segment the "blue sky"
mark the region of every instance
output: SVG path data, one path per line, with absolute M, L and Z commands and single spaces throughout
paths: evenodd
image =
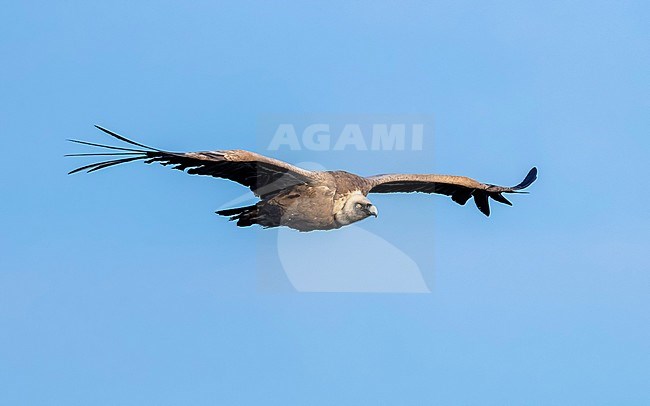
M 3 143 L 0 254 L 0 403 L 13 405 L 330 404 L 628 404 L 650 404 L 650 301 L 648 188 L 645 179 L 650 141 L 649 6 L 644 2 L 441 2 L 284 4 L 195 2 L 14 2 L 4 5 L 0 21 L 0 131 Z M 63 141 L 67 138 L 107 141 L 92 125 L 98 123 L 148 144 L 172 150 L 245 148 L 264 152 L 258 135 L 260 118 L 270 114 L 299 115 L 427 114 L 435 118 L 435 134 L 418 154 L 320 154 L 319 164 L 366 174 L 395 171 L 460 173 L 493 183 L 515 184 L 533 164 L 541 170 L 529 196 L 513 196 L 514 208 L 493 205 L 493 215 L 486 219 L 473 206 L 460 207 L 441 196 L 377 196 L 380 218 L 362 223 L 363 230 L 386 239 L 420 262 L 432 294 L 295 293 L 274 273 L 271 289 L 259 289 L 265 266 L 255 248 L 276 237 L 273 230 L 237 229 L 212 211 L 243 192 L 236 184 L 136 164 L 90 175 L 66 176 L 77 163 L 61 156 L 81 150 Z M 346 254 L 340 261 L 362 267 L 373 246 L 359 240 L 359 255 Z M 295 163 L 314 160 L 300 151 L 277 154 Z

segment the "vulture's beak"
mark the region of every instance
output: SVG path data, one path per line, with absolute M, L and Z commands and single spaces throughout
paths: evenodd
M 378 212 L 377 208 L 373 205 L 368 208 L 368 213 L 373 216 L 376 217 L 378 217 Z

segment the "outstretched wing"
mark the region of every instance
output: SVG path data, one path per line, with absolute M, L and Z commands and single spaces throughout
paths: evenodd
M 107 160 L 80 167 L 70 172 L 71 174 L 82 171 L 92 172 L 112 166 L 133 161 L 143 160 L 147 164 L 157 162 L 165 166 L 173 165 L 172 169 L 185 170 L 190 174 L 207 175 L 232 180 L 250 188 L 258 196 L 267 196 L 292 185 L 311 183 L 317 177 L 316 173 L 296 167 L 285 162 L 271 158 L 252 152 L 241 150 L 229 150 L 179 153 L 160 150 L 135 142 L 102 127 L 94 126 L 105 133 L 119 140 L 139 148 L 117 147 L 83 141 L 73 140 L 68 140 L 80 144 L 104 148 L 115 152 L 71 154 L 65 156 L 106 156 L 111 158 Z
M 533 183 L 537 177 L 537 168 L 533 167 L 520 184 L 512 187 L 506 187 L 482 183 L 468 177 L 444 175 L 400 174 L 379 175 L 367 178 L 371 183 L 370 193 L 389 193 L 412 192 L 435 193 L 450 196 L 457 204 L 464 205 L 472 196 L 478 209 L 487 216 L 490 216 L 489 198 L 508 205 L 513 205 L 501 193 L 527 193 L 520 191 Z

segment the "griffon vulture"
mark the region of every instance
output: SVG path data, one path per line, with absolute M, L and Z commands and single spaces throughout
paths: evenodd
M 157 162 L 191 174 L 205 175 L 232 180 L 250 188 L 260 201 L 250 206 L 217 211 L 216 213 L 237 221 L 238 226 L 245 227 L 257 224 L 265 228 L 283 226 L 302 231 L 337 229 L 372 216 L 377 217 L 379 211 L 366 196 L 370 193 L 405 193 L 412 192 L 435 193 L 451 196 L 453 202 L 464 205 L 472 196 L 478 209 L 486 216 L 490 215 L 489 198 L 508 205 L 512 205 L 501 193 L 518 193 L 536 180 L 538 170 L 533 167 L 520 184 L 512 187 L 505 187 L 481 183 L 468 177 L 430 174 L 391 174 L 363 177 L 344 171 L 309 171 L 275 159 L 244 150 L 224 150 L 181 153 L 162 151 L 130 140 L 104 128 L 96 126 L 101 131 L 136 148 L 118 147 L 76 140 L 69 140 L 76 143 L 103 148 L 116 152 L 72 154 L 66 156 L 110 156 L 111 159 L 77 168 L 69 174 L 84 171 L 91 172 L 119 164 L 141 160 L 147 163 Z

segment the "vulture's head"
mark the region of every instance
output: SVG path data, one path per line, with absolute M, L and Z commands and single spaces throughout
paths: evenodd
M 378 217 L 378 209 L 367 199 L 367 197 L 360 193 L 353 193 L 346 201 L 341 211 L 336 214 L 336 219 L 340 224 L 347 225 L 364 219 L 370 216 Z

